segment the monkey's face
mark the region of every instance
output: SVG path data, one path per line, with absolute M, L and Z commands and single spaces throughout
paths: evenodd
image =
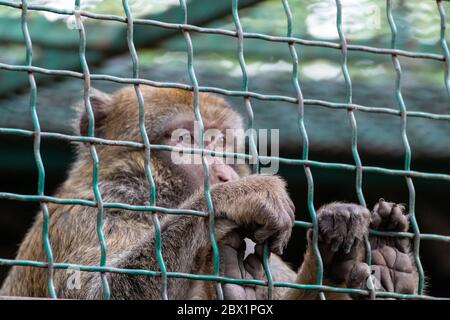
M 249 170 L 245 160 L 208 154 L 203 157 L 198 153 L 194 153 L 185 150 L 200 147 L 220 153 L 245 153 L 245 136 L 242 117 L 222 98 L 212 94 L 200 93 L 198 103 L 203 122 L 203 128 L 195 119 L 194 96 L 192 92 L 175 89 L 158 89 L 142 86 L 140 89 L 144 102 L 145 125 L 150 143 L 176 147 L 176 151 L 155 150 L 151 153 L 159 160 L 158 167 L 175 173 L 184 187 L 195 189 L 203 186 L 205 168 L 207 168 L 210 183 L 214 184 L 237 180 L 241 176 L 249 174 Z M 113 140 L 136 141 L 142 142 L 142 133 L 140 129 L 140 113 L 139 104 L 134 87 L 126 87 L 111 95 L 106 94 L 96 90 L 92 90 L 90 98 L 95 118 L 95 137 Z M 97 146 L 106 175 L 116 168 L 121 170 L 137 159 L 130 159 L 130 154 L 128 150 L 118 148 L 114 149 Z M 86 136 L 89 123 L 87 113 L 83 112 L 80 121 L 80 133 Z M 90 152 L 85 152 L 82 156 L 90 159 Z M 205 132 L 202 138 L 199 132 Z M 140 164 L 145 162 L 139 158 Z
M 239 130 L 224 126 L 208 119 L 203 119 L 204 127 L 204 133 L 203 138 L 201 135 L 200 124 L 194 120 L 193 113 L 179 114 L 168 122 L 162 143 L 176 148 L 174 151 L 167 153 L 166 161 L 168 161 L 190 181 L 194 183 L 194 188 L 196 189 L 203 185 L 204 177 L 204 167 L 208 168 L 209 179 L 211 184 L 223 183 L 230 181 L 238 180 L 239 176 L 236 169 L 239 160 L 232 157 L 224 157 L 223 154 L 234 152 L 239 152 L 243 145 L 243 140 Z M 203 159 L 201 153 L 192 153 L 189 149 L 199 149 L 202 145 L 202 140 L 204 149 L 213 151 L 218 153 L 213 154 L 206 154 Z

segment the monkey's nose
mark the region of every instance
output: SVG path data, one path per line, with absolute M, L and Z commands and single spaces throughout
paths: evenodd
M 234 171 L 234 169 L 229 166 L 225 164 L 212 164 L 211 167 L 212 180 L 217 183 L 223 183 L 225 182 L 238 180 L 239 178 L 238 174 Z

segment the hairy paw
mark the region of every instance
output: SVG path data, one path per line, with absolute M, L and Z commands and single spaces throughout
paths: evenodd
M 402 204 L 397 204 L 392 202 L 388 202 L 381 198 L 377 204 L 375 205 L 371 215 L 371 228 L 376 229 L 385 230 L 400 231 L 407 231 L 409 227 L 409 217 L 405 213 L 405 206 Z
M 359 205 L 344 203 L 333 203 L 324 207 L 319 211 L 317 219 L 318 219 L 319 231 L 322 240 L 329 245 L 330 251 L 335 252 L 341 250 L 345 253 L 348 254 L 357 240 L 362 240 L 367 233 L 370 216 L 370 212 L 365 208 Z
M 233 183 L 234 188 L 239 191 L 232 200 L 233 206 L 227 210 L 227 218 L 231 220 L 250 238 L 259 244 L 268 241 L 271 251 L 278 254 L 282 253 L 290 238 L 294 222 L 294 218 L 295 207 L 286 189 L 285 182 L 280 178 L 276 176 L 260 175 L 253 175 Z
M 263 269 L 261 261 L 262 251 L 259 245 L 255 247 L 255 252 L 250 254 L 246 255 L 246 246 L 247 244 L 242 235 L 236 232 L 232 232 L 224 238 L 220 245 L 220 269 L 223 276 L 236 279 L 262 279 L 263 275 Z M 222 287 L 225 300 L 250 300 L 261 299 L 258 295 L 258 291 L 255 285 L 245 284 L 224 283 Z
M 245 236 L 260 244 L 267 241 L 272 252 L 281 254 L 289 241 L 294 223 L 294 216 L 295 208 L 286 188 L 286 184 L 281 177 L 260 174 L 245 177 L 235 181 L 230 181 L 214 185 L 211 189 L 211 195 L 214 211 L 217 216 L 216 225 L 216 237 L 219 241 L 230 232 L 236 230 L 244 232 Z M 180 207 L 198 210 L 207 211 L 207 206 L 203 190 L 199 190 Z
M 363 240 L 368 233 L 368 228 L 370 221 L 370 212 L 365 208 L 356 204 L 336 202 L 326 205 L 319 210 L 317 215 L 319 231 L 319 247 L 323 262 L 325 276 L 331 280 L 340 283 L 346 281 L 355 264 L 363 260 L 364 254 Z M 308 238 L 311 243 L 312 237 L 312 230 L 308 231 Z
M 347 286 L 351 288 L 358 288 L 368 290 L 373 290 L 378 293 L 381 292 L 392 292 L 404 294 L 413 294 L 417 292 L 417 277 L 413 266 L 410 259 L 406 254 L 396 251 L 387 246 L 382 249 L 377 251 L 377 253 L 373 252 L 373 264 L 370 266 L 363 262 L 354 265 L 349 275 Z M 371 294 L 367 296 L 352 296 L 357 299 L 364 298 L 370 298 Z M 381 300 L 381 297 L 376 298 Z
M 416 266 L 411 251 L 412 246 L 411 239 L 402 237 L 382 236 L 369 236 L 372 252 L 372 264 L 371 269 L 376 281 L 375 289 L 381 291 L 385 291 L 411 294 L 417 291 L 418 279 Z M 405 206 L 401 204 L 397 204 L 380 199 L 378 203 L 374 206 L 371 219 L 371 228 L 381 231 L 400 232 L 404 232 L 408 230 L 409 226 L 409 217 L 405 212 Z

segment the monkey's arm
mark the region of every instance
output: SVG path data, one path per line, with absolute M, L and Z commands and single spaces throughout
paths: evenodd
M 405 207 L 380 199 L 371 213 L 366 209 L 357 205 L 338 203 L 334 203 L 321 208 L 318 213 L 319 235 L 319 248 L 323 262 L 324 272 L 323 284 L 328 285 L 351 288 L 368 289 L 368 281 L 371 274 L 375 290 L 403 293 L 417 293 L 417 270 L 411 254 L 411 240 L 403 238 L 370 237 L 373 261 L 371 269 L 365 262 L 365 247 L 363 241 L 365 236 L 368 236 L 368 227 L 385 231 L 407 231 L 409 226 L 408 216 L 403 213 Z M 303 264 L 298 272 L 297 283 L 314 284 L 316 280 L 316 261 L 312 245 L 312 230 L 308 231 L 308 244 Z M 300 290 L 292 289 L 287 294 L 286 299 L 314 299 L 318 297 L 316 292 L 309 290 Z M 336 293 L 326 293 L 327 299 L 356 299 L 362 296 L 358 296 Z
M 211 188 L 211 195 L 217 219 L 215 229 L 216 240 L 220 242 L 231 232 L 239 227 L 245 227 L 249 232 L 248 236 L 253 238 L 260 243 L 268 240 L 273 251 L 281 252 L 288 240 L 292 229 L 294 208 L 285 189 L 284 182 L 279 178 L 273 176 L 255 175 L 238 180 L 216 185 Z M 161 226 L 162 251 L 165 264 L 168 271 L 174 271 L 184 273 L 197 273 L 202 264 L 196 258 L 208 259 L 207 254 L 210 250 L 208 220 L 200 216 L 169 216 Z M 108 278 L 113 298 L 144 299 L 160 299 L 160 278 L 151 276 L 131 275 L 120 273 L 108 273 Z M 155 257 L 155 241 L 153 233 L 149 233 L 141 241 L 131 247 L 125 253 L 119 253 L 110 259 L 112 266 L 119 268 L 134 269 L 159 270 L 157 261 Z M 170 299 L 179 299 L 188 297 L 190 282 L 184 279 L 170 278 L 168 284 L 168 295 Z M 203 191 L 201 189 L 185 202 L 179 207 L 189 209 L 200 210 L 206 212 L 206 203 Z M 97 276 L 90 287 L 91 293 L 87 296 L 101 298 L 101 289 L 100 282 Z
M 376 291 L 381 291 L 394 292 L 408 294 L 418 294 L 418 280 L 419 280 L 417 268 L 412 252 L 412 239 L 399 237 L 389 237 L 369 236 L 372 252 L 372 265 L 370 269 L 364 262 L 360 268 L 367 274 L 371 270 L 374 287 Z M 406 232 L 409 228 L 409 215 L 404 213 L 405 209 L 403 205 L 397 204 L 380 199 L 373 209 L 371 219 L 371 228 L 383 231 Z M 367 289 L 366 281 L 359 281 L 356 277 L 350 285 L 354 287 Z
M 345 287 L 348 279 L 355 266 L 364 260 L 364 238 L 368 233 L 368 228 L 370 221 L 370 212 L 364 207 L 354 204 L 335 202 L 324 206 L 318 210 L 317 217 L 319 229 L 318 242 L 318 246 L 323 264 L 323 284 L 336 286 Z M 313 233 L 311 228 L 307 233 L 307 248 L 305 253 L 303 262 L 298 272 L 296 282 L 302 284 L 316 284 L 317 265 L 312 243 Z M 286 295 L 286 299 L 318 299 L 318 291 L 298 289 L 290 289 Z M 346 294 L 332 294 L 326 293 L 328 299 L 350 299 Z
M 202 251 L 207 251 L 208 241 L 208 229 L 204 218 L 189 216 L 178 216 L 169 219 L 163 225 L 161 229 L 162 248 L 163 258 L 167 271 L 171 271 L 183 273 L 191 273 L 196 266 L 192 258 Z M 161 299 L 161 281 L 160 277 L 112 273 L 108 275 L 111 288 L 112 299 Z M 151 233 L 139 243 L 116 261 L 116 267 L 130 269 L 159 270 L 159 266 L 156 257 L 154 233 Z M 168 279 L 168 295 L 169 299 L 184 299 L 188 298 L 189 286 L 189 281 L 175 278 Z
M 318 212 L 319 235 L 318 244 L 324 267 L 324 275 L 323 284 L 332 286 L 363 289 L 368 290 L 369 277 L 372 273 L 372 279 L 375 290 L 410 294 L 417 293 L 418 281 L 417 269 L 411 253 L 411 240 L 406 238 L 396 238 L 371 236 L 370 240 L 372 252 L 372 265 L 371 269 L 365 262 L 365 248 L 362 241 L 364 236 L 368 234 L 368 225 L 374 229 L 404 232 L 409 228 L 408 216 L 403 213 L 404 207 L 381 199 L 370 214 L 367 210 L 357 205 L 338 203 L 333 203 L 321 208 Z M 317 275 L 316 260 L 312 245 L 312 229 L 307 232 L 308 243 L 303 262 L 296 276 L 294 272 L 276 255 L 272 255 L 270 261 L 272 276 L 275 281 L 296 282 L 302 284 L 315 284 Z M 275 299 L 318 299 L 318 293 L 313 290 L 291 289 L 275 287 L 273 291 Z M 249 293 L 249 288 L 233 291 L 241 294 L 253 295 L 264 300 L 267 296 L 267 288 L 259 286 Z M 360 296 L 326 292 L 326 299 L 352 299 L 369 298 L 369 296 Z M 260 272 L 251 272 L 247 270 L 238 274 L 259 275 L 256 279 L 265 279 L 260 261 L 258 270 L 254 265 L 252 269 Z M 246 266 L 245 261 L 241 261 L 235 265 Z M 237 255 L 238 261 L 241 256 Z
M 156 249 L 154 233 L 151 226 L 132 220 L 136 212 L 127 216 L 128 212 L 116 211 L 105 214 L 103 229 L 107 245 L 107 266 L 120 269 L 134 269 L 160 271 L 156 256 Z M 199 252 L 207 252 L 208 246 L 208 232 L 207 223 L 204 218 L 191 216 L 174 216 L 161 224 L 161 242 L 163 257 L 167 270 L 190 274 L 196 267 L 193 257 Z M 56 232 L 51 232 L 53 243 L 59 244 L 64 241 L 67 245 L 64 252 L 57 251 L 57 260 L 85 265 L 97 265 L 100 258 L 99 244 L 95 232 L 95 223 L 89 223 L 85 225 L 80 224 L 81 220 L 95 220 L 95 210 L 89 210 L 60 220 L 53 226 L 53 230 L 58 229 L 63 225 L 72 225 L 71 229 L 64 232 L 64 239 L 56 237 Z M 161 286 L 160 277 L 113 272 L 108 272 L 106 276 L 110 289 L 112 299 L 161 299 Z M 63 270 L 55 270 L 55 285 L 59 298 L 90 299 L 102 299 L 102 284 L 99 272 L 80 272 L 80 288 L 68 285 L 74 275 Z M 168 294 L 170 299 L 176 299 L 187 298 L 188 286 L 188 280 L 172 278 L 168 282 Z M 39 277 L 45 277 L 44 270 L 40 270 Z M 38 233 L 34 232 L 35 236 L 39 242 Z

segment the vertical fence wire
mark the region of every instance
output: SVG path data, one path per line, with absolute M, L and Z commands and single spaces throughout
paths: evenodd
M 292 66 L 291 81 L 296 93 L 298 102 L 298 126 L 302 140 L 302 160 L 308 160 L 309 152 L 309 138 L 306 129 L 304 119 L 304 100 L 302 91 L 298 80 L 299 74 L 299 60 L 296 48 L 294 42 L 289 42 L 288 46 L 292 61 Z M 314 205 L 314 180 L 309 166 L 305 165 L 304 168 L 305 174 L 307 178 L 307 203 L 309 212 L 313 226 L 313 233 L 312 242 L 313 250 L 316 260 L 316 285 L 322 285 L 323 279 L 323 264 L 318 244 L 319 231 L 317 217 Z M 291 10 L 289 5 L 288 0 L 282 0 L 283 7 L 286 15 L 287 23 L 287 37 L 293 37 L 293 19 Z M 320 299 L 324 300 L 325 296 L 323 292 L 319 292 Z
M 247 69 L 244 54 L 244 45 L 243 30 L 239 16 L 239 5 L 238 0 L 232 0 L 232 16 L 235 26 L 237 35 L 238 45 L 237 51 L 238 53 L 238 58 L 242 74 L 242 91 L 248 91 L 249 86 L 249 82 Z M 252 156 L 253 165 L 252 168 L 253 173 L 259 173 L 259 167 L 260 161 L 255 139 L 254 124 L 254 115 L 249 96 L 244 96 L 244 103 L 247 114 L 248 122 L 248 129 L 250 130 L 249 143 L 250 152 Z M 270 268 L 270 251 L 267 243 L 265 243 L 263 253 L 263 265 L 268 284 L 268 299 L 271 300 L 273 296 L 273 277 Z
M 243 31 L 239 16 L 239 11 L 238 0 L 233 0 L 232 5 L 232 15 L 233 21 L 235 25 L 238 43 L 238 47 L 237 49 L 239 62 L 242 74 L 242 83 L 241 87 L 243 91 L 248 91 L 249 85 L 248 74 L 244 54 L 244 44 Z M 248 122 L 248 127 L 251 131 L 251 134 L 249 138 L 249 146 L 253 161 L 256 161 L 252 169 L 254 174 L 259 172 L 259 157 L 254 134 L 253 130 L 254 122 L 254 115 L 249 96 L 244 96 L 244 103 L 247 114 Z
M 404 166 L 405 170 L 410 170 L 411 164 L 411 150 L 407 134 L 407 121 L 406 106 L 402 96 L 401 87 L 402 71 L 398 56 L 394 54 L 392 56 L 392 60 L 396 75 L 395 90 L 395 95 L 401 114 L 401 129 L 402 139 L 405 150 L 405 155 Z M 405 176 L 409 193 L 409 201 L 408 205 L 409 209 L 409 215 L 412 228 L 415 236 L 414 239 L 414 258 L 419 274 L 418 292 L 422 295 L 424 287 L 424 273 L 419 255 L 420 251 L 420 232 L 415 214 L 415 189 L 411 176 Z M 391 48 L 396 49 L 397 29 L 392 12 L 392 0 L 387 0 L 386 5 L 386 9 L 387 17 L 391 31 L 392 38 L 391 39 Z
M 348 57 L 347 42 L 342 26 L 342 5 L 341 0 L 336 0 L 337 15 L 336 24 L 341 46 L 342 58 L 341 65 L 345 83 L 346 101 L 349 105 L 352 104 L 352 84 L 348 69 Z M 366 202 L 362 190 L 362 163 L 358 151 L 357 138 L 358 134 L 357 129 L 357 123 L 353 109 L 349 106 L 348 110 L 348 114 L 351 126 L 352 142 L 352 153 L 356 167 L 356 190 L 358 199 L 361 205 L 366 207 Z
M 151 168 L 151 152 L 150 143 L 145 124 L 145 111 L 144 107 L 145 103 L 139 84 L 135 84 L 134 86 L 138 102 L 139 112 L 139 123 L 140 133 L 145 147 L 144 151 L 145 163 L 145 174 L 150 187 L 149 200 L 150 206 L 155 206 L 156 202 L 156 187 Z M 168 300 L 167 286 L 167 272 L 162 253 L 162 248 L 161 231 L 159 218 L 157 213 L 153 212 L 151 216 L 154 225 L 155 237 L 155 253 L 161 274 L 161 298 L 164 300 Z M 133 17 L 130 10 L 128 0 L 122 0 L 123 7 L 127 18 L 127 40 L 133 66 L 133 78 L 139 79 L 139 61 L 134 42 L 134 24 Z
M 199 85 L 196 76 L 193 64 L 194 55 L 192 42 L 189 31 L 182 29 L 182 32 L 186 43 L 188 63 L 187 61 L 189 77 L 193 88 L 195 121 L 196 121 L 198 129 L 197 128 L 196 139 L 200 149 L 204 150 L 204 125 L 200 111 L 199 100 Z M 204 152 L 202 152 L 202 162 L 204 177 L 204 191 L 208 214 L 209 216 L 209 228 L 211 245 L 213 253 L 213 275 L 219 276 L 219 268 L 220 264 L 219 251 L 215 235 L 215 216 L 211 194 L 211 190 L 209 178 L 209 172 L 208 163 Z M 180 6 L 182 10 L 184 19 L 184 24 L 187 24 L 188 18 L 188 14 L 186 0 L 180 0 Z M 223 292 L 220 282 L 216 282 L 216 289 L 217 299 L 223 300 Z
M 438 8 L 440 19 L 440 44 L 445 58 L 444 65 L 444 82 L 447 93 L 448 103 L 448 111 L 450 114 L 450 82 L 449 78 L 450 68 L 450 54 L 448 46 L 446 39 L 446 15 L 444 7 L 442 0 L 437 0 L 436 3 Z
M 79 54 L 81 66 L 83 71 L 84 89 L 84 94 L 83 98 L 86 112 L 88 116 L 88 129 L 87 133 L 88 137 L 94 137 L 95 127 L 95 119 L 93 110 L 90 99 L 90 91 L 91 83 L 89 67 L 86 58 L 86 36 L 84 26 L 80 15 L 81 5 L 81 0 L 75 0 L 75 18 L 77 27 L 79 31 Z M 107 249 L 104 234 L 102 229 L 103 225 L 104 207 L 102 197 L 99 188 L 98 174 L 99 168 L 99 160 L 96 149 L 94 144 L 90 144 L 89 148 L 93 164 L 92 169 L 92 187 L 96 203 L 98 208 L 96 229 L 100 245 L 101 256 L 100 257 L 100 266 L 102 267 L 106 266 L 106 261 Z M 101 271 L 100 276 L 101 276 L 102 292 L 103 299 L 110 299 L 110 290 L 106 273 Z
M 264 249 L 264 270 L 266 271 L 267 281 L 240 279 L 231 279 L 236 283 L 255 283 L 269 287 L 269 297 L 271 297 L 273 286 L 304 288 L 319 291 L 322 299 L 325 291 L 361 294 L 374 294 L 372 290 L 368 292 L 357 289 L 322 286 L 323 268 L 317 245 L 318 228 L 313 199 L 314 183 L 309 166 L 356 170 L 356 189 L 359 202 L 365 205 L 362 189 L 362 178 L 363 170 L 392 175 L 400 175 L 405 177 L 409 193 L 409 214 L 413 233 L 401 233 L 389 232 L 389 236 L 407 237 L 414 240 L 414 257 L 419 273 L 418 295 L 404 295 L 400 293 L 378 292 L 378 296 L 405 298 L 433 298 L 423 296 L 424 274 L 419 256 L 420 250 L 420 239 L 435 239 L 449 242 L 449 237 L 420 233 L 415 214 L 415 191 L 412 177 L 434 178 L 441 177 L 448 181 L 448 175 L 441 175 L 411 171 L 411 151 L 407 134 L 407 115 L 426 116 L 436 120 L 437 115 L 408 113 L 401 91 L 402 71 L 398 56 L 408 56 L 416 58 L 424 58 L 425 54 L 408 52 L 396 49 L 397 30 L 392 13 L 392 0 L 387 0 L 387 14 L 392 36 L 390 49 L 384 49 L 384 54 L 391 55 L 396 74 L 395 95 L 399 110 L 394 115 L 400 116 L 402 140 L 405 150 L 404 170 L 390 170 L 386 168 L 362 167 L 357 148 L 357 126 L 354 110 L 368 111 L 374 108 L 352 105 L 352 87 L 347 65 L 347 50 L 356 49 L 347 44 L 342 27 L 342 9 L 341 0 L 336 0 L 337 14 L 336 24 L 341 44 L 334 49 L 340 49 L 342 54 L 342 70 L 345 82 L 347 102 L 338 107 L 347 108 L 352 131 L 352 152 L 356 165 L 352 166 L 317 162 L 308 160 L 309 143 L 304 120 L 304 105 L 308 100 L 303 98 L 298 78 L 299 59 L 294 44 L 303 42 L 292 36 L 293 19 L 288 0 L 282 0 L 287 20 L 287 37 L 281 41 L 288 44 L 292 60 L 292 83 L 298 97 L 264 96 L 248 91 L 248 81 L 243 42 L 246 37 L 259 37 L 268 41 L 266 35 L 243 33 L 238 14 L 238 0 L 233 0 L 232 13 L 237 31 L 225 33 L 221 28 L 219 34 L 237 37 L 239 61 L 243 76 L 241 93 L 206 87 L 199 87 L 193 64 L 193 49 L 190 33 L 193 29 L 187 23 L 187 8 L 185 0 L 180 0 L 180 5 L 184 15 L 184 24 L 176 25 L 182 32 L 186 42 L 189 74 L 192 85 L 185 88 L 194 92 L 194 111 L 196 120 L 199 124 L 200 149 L 204 150 L 204 127 L 200 112 L 199 91 L 216 92 L 243 97 L 251 128 L 253 128 L 253 110 L 249 99 L 253 97 L 277 101 L 285 101 L 296 103 L 298 108 L 298 125 L 303 143 L 301 160 L 275 158 L 289 164 L 297 163 L 304 166 L 308 185 L 308 208 L 313 223 L 296 221 L 296 225 L 313 228 L 315 236 L 314 244 L 318 270 L 315 285 L 306 285 L 277 282 L 272 279 L 268 262 L 270 251 L 266 245 Z M 105 274 L 113 269 L 106 266 L 106 244 L 102 229 L 104 208 L 117 206 L 133 210 L 141 210 L 124 204 L 103 203 L 98 184 L 98 174 L 99 160 L 94 146 L 98 142 L 94 136 L 95 128 L 95 120 L 89 95 L 91 78 L 99 79 L 97 74 L 91 77 L 86 59 L 86 36 L 81 17 L 87 13 L 80 10 L 80 0 L 75 0 L 75 10 L 66 13 L 74 15 L 79 33 L 79 55 L 83 73 L 75 76 L 84 80 L 84 102 L 89 121 L 88 137 L 64 136 L 68 141 L 81 141 L 90 143 L 90 152 L 93 163 L 92 185 L 95 201 L 76 199 L 61 199 L 45 196 L 45 171 L 40 152 L 41 137 L 63 137 L 54 133 L 41 132 L 36 103 L 37 89 L 33 72 L 38 72 L 57 75 L 68 75 L 68 70 L 51 70 L 32 67 L 32 44 L 27 23 L 28 10 L 51 10 L 30 4 L 26 0 L 21 0 L 22 4 L 13 5 L 22 11 L 22 30 L 26 48 L 26 60 L 23 66 L 12 66 L 1 64 L 2 69 L 28 72 L 30 91 L 29 107 L 31 112 L 34 131 L 0 128 L 0 132 L 7 132 L 32 136 L 35 162 L 38 170 L 38 186 L 37 195 L 20 195 L 1 192 L 0 198 L 39 202 L 43 216 L 42 229 L 42 240 L 47 262 L 0 259 L 0 264 L 40 267 L 48 268 L 47 284 L 49 297 L 57 298 L 54 283 L 54 268 L 66 269 L 69 264 L 54 262 L 49 237 L 49 212 L 46 202 L 88 205 L 98 208 L 96 225 L 101 253 L 99 266 L 78 266 L 85 271 L 100 272 L 103 298 L 110 299 L 110 288 Z M 178 277 L 216 282 L 217 298 L 222 299 L 221 281 L 229 281 L 219 277 L 219 254 L 214 232 L 214 212 L 209 181 L 208 164 L 204 151 L 202 151 L 202 163 L 205 175 L 204 186 L 209 222 L 210 239 L 214 258 L 214 275 L 199 275 L 181 274 L 166 271 L 162 257 L 158 216 L 154 214 L 156 198 L 156 189 L 151 172 L 150 161 L 150 147 L 157 148 L 149 143 L 145 126 L 144 101 L 139 85 L 142 81 L 139 77 L 139 63 L 133 39 L 133 27 L 135 22 L 131 14 L 127 0 L 122 0 L 126 17 L 122 22 L 127 23 L 127 41 L 133 64 L 133 79 L 116 79 L 134 85 L 138 102 L 140 131 L 144 142 L 139 148 L 145 147 L 146 177 L 150 185 L 149 200 L 155 229 L 156 255 L 161 272 L 146 270 L 123 270 L 117 271 L 129 274 L 150 274 L 154 276 L 161 276 L 161 297 L 167 299 L 167 277 Z M 440 18 L 440 44 L 444 54 L 440 58 L 436 55 L 432 57 L 445 63 L 444 80 L 450 105 L 449 60 L 449 51 L 446 40 L 445 12 L 442 0 L 436 0 Z M 259 172 L 259 160 L 265 158 L 258 155 L 255 143 L 251 149 L 252 154 L 248 159 L 257 158 L 256 172 Z M 177 84 L 163 82 L 163 86 L 170 87 Z M 370 264 L 370 247 L 368 247 L 368 260 Z M 375 230 L 371 230 L 371 234 L 380 235 Z M 369 48 L 372 53 L 378 48 Z M 319 46 L 328 47 L 323 42 Z M 124 141 L 114 141 L 120 143 L 127 143 Z
M 345 83 L 346 101 L 349 105 L 353 104 L 352 84 L 348 68 L 348 59 L 347 40 L 346 40 L 342 25 L 343 24 L 342 17 L 342 4 L 341 0 L 336 0 L 336 26 L 340 41 L 342 56 L 341 65 Z M 354 110 L 350 107 L 348 109 L 348 115 L 351 127 L 351 136 L 352 134 L 351 143 L 352 154 L 356 167 L 356 192 L 360 205 L 367 207 L 367 206 L 362 189 L 362 183 L 363 177 L 362 164 L 358 149 L 358 140 L 357 142 L 358 134 L 357 123 Z M 364 237 L 364 242 L 366 254 L 366 262 L 370 267 L 372 263 L 371 246 L 368 237 Z M 371 292 L 371 299 L 375 299 L 375 290 L 373 284 L 369 288 Z M 369 275 L 369 281 L 373 280 Z
M 45 180 L 45 170 L 40 151 L 41 137 L 41 130 L 37 110 L 37 87 L 33 72 L 28 72 L 29 83 L 30 87 L 30 94 L 29 107 L 32 118 L 34 133 L 33 149 L 35 161 L 38 171 L 37 195 L 44 196 Z M 48 207 L 46 203 L 41 202 L 40 205 L 43 217 L 42 228 L 42 237 L 43 247 L 47 260 L 48 265 L 47 278 L 48 293 L 51 298 L 56 298 L 56 291 L 54 285 L 54 262 L 52 250 L 49 238 L 49 214 Z M 33 54 L 32 43 L 28 28 L 27 18 L 28 10 L 28 4 L 27 0 L 22 0 L 21 25 L 26 48 L 26 59 L 25 64 L 28 66 L 32 66 L 32 58 Z

